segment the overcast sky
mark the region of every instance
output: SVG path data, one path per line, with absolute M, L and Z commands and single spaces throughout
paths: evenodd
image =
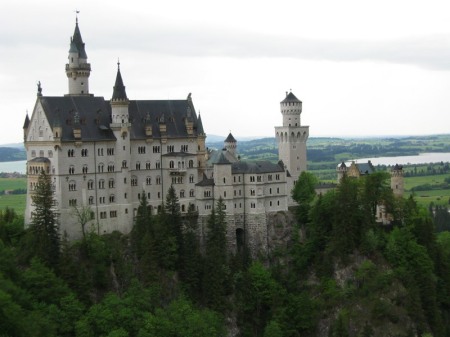
M 200 111 L 206 133 L 225 136 L 231 131 L 235 137 L 274 136 L 274 127 L 282 124 L 279 103 L 290 89 L 303 102 L 302 125 L 310 125 L 310 136 L 355 136 L 418 135 L 450 133 L 450 1 L 384 1 L 310 0 L 284 1 L 247 0 L 207 1 L 190 0 L 150 1 L 91 1 L 5 0 L 0 13 L 0 81 L 1 103 L 0 144 L 23 141 L 22 125 L 27 111 L 31 114 L 36 100 L 36 83 L 41 80 L 44 96 L 62 96 L 69 90 L 65 73 L 70 37 L 74 32 L 76 8 L 80 11 L 78 15 L 79 25 L 91 66 L 90 93 L 110 99 L 119 57 L 124 81 L 129 99 L 184 99 L 191 91 L 196 111 Z

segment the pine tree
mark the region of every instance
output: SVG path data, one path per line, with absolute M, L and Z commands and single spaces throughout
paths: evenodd
M 179 200 L 176 194 L 175 189 L 172 184 L 168 191 L 166 198 L 165 208 L 166 214 L 166 219 L 170 229 L 172 236 L 176 238 L 177 252 L 178 257 L 180 257 L 182 253 L 183 249 L 183 234 L 182 227 L 181 214 Z M 178 268 L 180 264 L 179 258 L 177 264 Z
M 183 234 L 183 251 L 180 258 L 181 260 L 180 275 L 187 293 L 195 300 L 199 298 L 201 287 L 202 266 L 203 266 L 202 256 L 200 250 L 199 240 L 197 236 L 197 218 L 194 209 L 194 205 L 191 205 L 188 210 L 186 228 Z
M 208 222 L 208 231 L 206 240 L 205 253 L 204 276 L 203 280 L 204 302 L 216 310 L 225 310 L 226 288 L 229 272 L 228 273 L 226 238 L 226 224 L 224 206 L 223 200 L 220 198 L 217 203 L 216 207 L 212 209 Z
M 32 205 L 34 208 L 31 218 L 30 230 L 32 234 L 32 238 L 31 241 L 34 247 L 35 254 L 51 268 L 56 268 L 58 264 L 60 252 L 60 240 L 58 230 L 57 215 L 54 209 L 54 203 L 55 205 L 53 186 L 49 175 L 42 171 L 38 178 L 38 181 L 32 197 Z
M 154 221 L 147 200 L 146 194 L 143 191 L 138 209 L 135 223 L 131 233 L 131 240 L 132 248 L 139 262 L 141 274 L 141 280 L 148 282 L 156 279 L 157 263 L 157 255 L 156 253 Z
M 308 221 L 308 217 L 309 211 L 311 207 L 311 203 L 316 195 L 315 188 L 317 184 L 317 178 L 312 174 L 305 171 L 301 173 L 301 174 L 292 191 L 292 196 L 294 200 L 298 203 L 298 211 L 297 211 L 299 223 L 301 225 L 305 225 Z

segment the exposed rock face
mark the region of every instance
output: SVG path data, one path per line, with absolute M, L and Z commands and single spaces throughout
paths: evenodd
M 291 240 L 296 217 L 290 212 L 281 212 L 266 213 L 260 214 L 232 215 L 226 217 L 227 229 L 226 235 L 230 252 L 235 253 L 245 241 L 252 256 L 255 257 L 259 254 L 266 255 L 271 252 L 276 248 L 286 248 Z M 199 217 L 199 229 L 200 241 L 204 242 L 207 231 L 207 217 Z

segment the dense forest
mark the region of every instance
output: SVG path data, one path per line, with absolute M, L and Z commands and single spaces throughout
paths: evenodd
M 417 206 L 414 198 L 396 199 L 389 188 L 389 177 L 382 171 L 358 180 L 345 177 L 338 187 L 324 195 L 315 195 L 316 178 L 304 171 L 292 193 L 299 206 L 295 210 L 297 222 L 290 244 L 275 251 L 269 256 L 262 254 L 251 257 L 244 244 L 235 255 L 226 248 L 226 219 L 222 200 L 218 200 L 209 217 L 208 230 L 203 241 L 199 240 L 195 211 L 182 217 L 177 197 L 171 187 L 160 213 L 156 216 L 150 213 L 143 193 L 132 233 L 99 235 L 89 225 L 90 208 L 78 208 L 74 214 L 79 221 L 82 239 L 70 242 L 58 234 L 57 215 L 53 209 L 53 193 L 50 178 L 44 174 L 40 176 L 33 202 L 36 208 L 32 223 L 24 230 L 23 218 L 10 209 L 0 211 L 0 336 L 146 337 L 151 336 L 261 336 L 268 337 L 291 336 L 450 336 L 450 234 L 445 226 L 436 228 L 434 214 Z M 382 205 L 391 218 L 390 226 L 383 226 L 374 222 L 378 204 Z

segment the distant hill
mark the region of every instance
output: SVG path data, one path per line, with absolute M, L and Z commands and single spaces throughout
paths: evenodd
M 8 144 L 3 144 L 1 145 L 0 143 L 0 148 L 8 147 L 11 148 L 16 148 L 25 150 L 24 149 L 24 144 L 22 143 L 12 143 Z
M 0 162 L 17 161 L 26 160 L 26 153 L 22 143 L 21 148 L 15 147 L 0 147 Z

